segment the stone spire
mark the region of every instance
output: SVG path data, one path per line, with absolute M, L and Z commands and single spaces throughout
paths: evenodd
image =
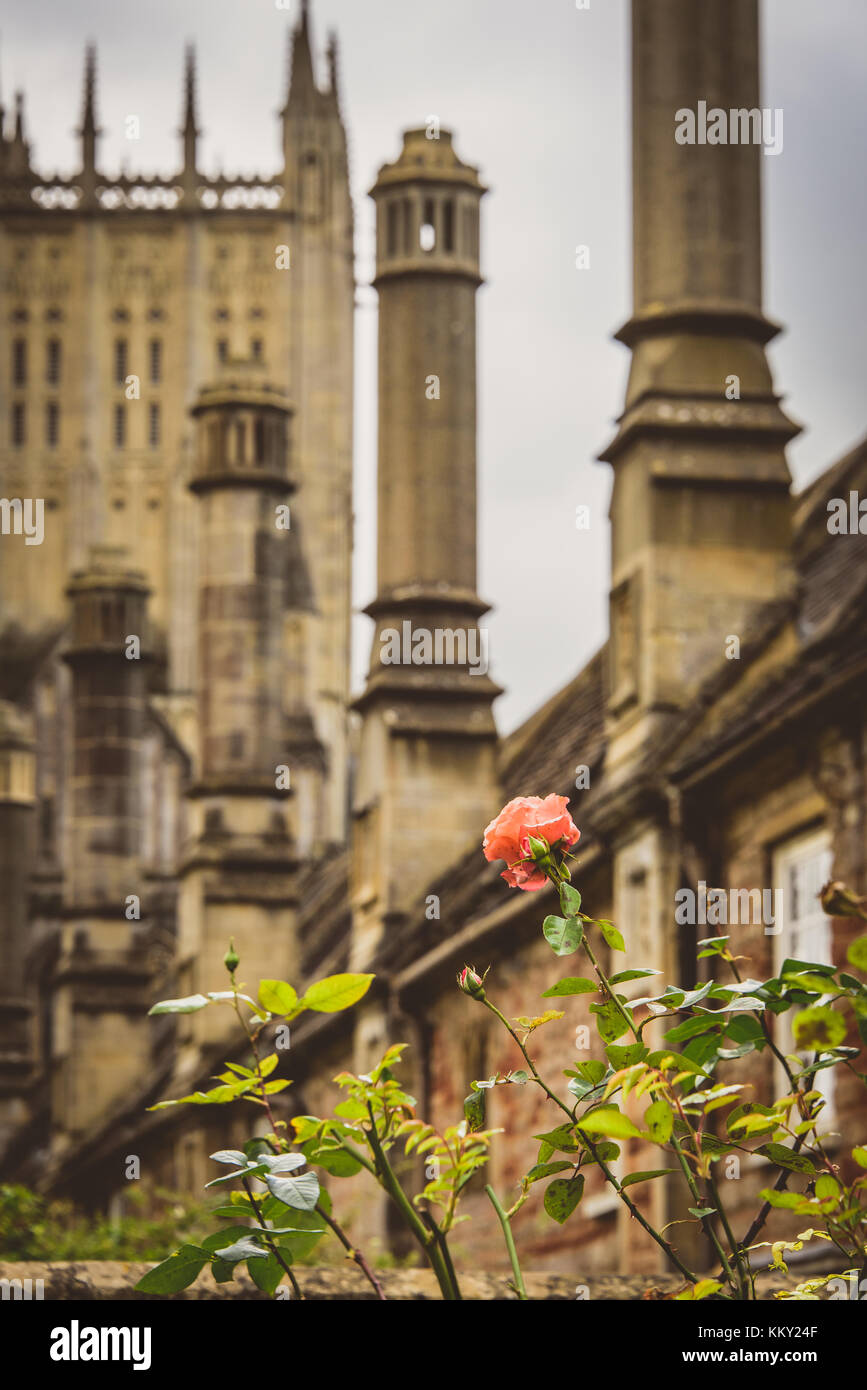
M 197 174 L 197 142 L 200 131 L 197 125 L 196 110 L 196 76 L 195 51 L 192 44 L 187 44 L 185 51 L 184 92 L 184 108 L 183 123 L 179 132 L 183 141 L 183 162 L 182 181 L 185 199 L 194 197 L 195 186 Z
M 96 170 L 96 144 L 101 132 L 96 123 L 96 47 L 92 43 L 87 45 L 85 53 L 84 91 L 82 121 L 77 133 L 81 141 L 81 177 L 83 201 L 91 204 L 95 198 Z
M 644 719 L 646 736 L 655 720 L 687 703 L 723 656 L 726 636 L 741 633 L 759 607 L 790 592 L 789 485 L 784 446 L 798 431 L 778 404 L 764 348 L 778 330 L 762 313 L 761 281 L 759 60 L 757 0 L 732 0 L 728 5 L 695 5 L 692 0 L 634 1 L 632 10 L 634 313 L 617 337 L 633 350 L 625 407 L 615 437 L 601 457 L 613 465 L 610 716 L 634 752 L 647 741 L 634 726 Z M 718 110 L 726 123 L 728 143 L 706 142 L 703 123 L 693 143 L 681 143 L 691 111 L 698 123 Z
M 308 0 L 302 0 L 300 18 L 292 34 L 290 44 L 290 70 L 284 116 L 291 112 L 313 112 L 319 107 L 321 95 L 316 84 L 312 52 L 311 30 Z

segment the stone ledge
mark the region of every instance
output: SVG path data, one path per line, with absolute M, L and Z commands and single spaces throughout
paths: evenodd
M 168 1301 L 163 1297 L 136 1293 L 134 1285 L 153 1264 L 148 1262 L 88 1261 L 45 1263 L 0 1263 L 0 1280 L 23 1280 L 43 1280 L 45 1301 Z M 332 1267 L 298 1266 L 297 1275 L 306 1298 L 313 1300 L 374 1300 L 373 1289 L 354 1265 Z M 594 1276 L 582 1282 L 588 1287 L 591 1300 L 633 1300 L 678 1287 L 678 1281 L 670 1276 L 621 1276 L 614 1274 Z M 420 1269 L 389 1269 L 376 1272 L 388 1299 L 402 1301 L 439 1301 L 439 1290 L 431 1271 Z M 268 1301 L 267 1296 L 255 1287 L 245 1270 L 232 1282 L 218 1286 L 205 1270 L 191 1287 L 172 1297 L 181 1300 L 243 1300 Z M 525 1282 L 530 1299 L 544 1301 L 574 1301 L 581 1281 L 575 1277 L 549 1274 L 525 1274 Z M 461 1274 L 461 1286 L 466 1300 L 477 1301 L 516 1298 L 509 1288 L 507 1274 Z

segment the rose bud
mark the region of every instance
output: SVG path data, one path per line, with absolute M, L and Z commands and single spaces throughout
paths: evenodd
M 481 1001 L 485 1000 L 484 979 L 475 972 L 473 968 L 465 966 L 457 977 L 458 984 L 462 991 L 472 997 Z
M 224 965 L 230 975 L 234 974 L 239 964 L 239 957 L 236 952 L 234 946 L 234 939 L 230 939 L 230 946 L 223 960 Z
M 824 885 L 818 896 L 825 913 L 833 917 L 858 917 L 867 921 L 867 898 L 858 896 L 841 881 L 830 881 Z

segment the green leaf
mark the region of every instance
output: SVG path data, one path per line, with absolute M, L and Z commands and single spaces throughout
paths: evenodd
M 794 1172 L 812 1173 L 816 1171 L 815 1165 L 806 1155 L 794 1153 L 791 1148 L 779 1143 L 768 1143 L 759 1147 L 756 1152 L 763 1155 L 778 1166 Z
M 562 956 L 574 953 L 580 946 L 584 935 L 582 923 L 575 917 L 566 918 L 550 915 L 545 918 L 542 928 L 543 934 L 548 943 L 558 956 Z
M 859 1166 L 863 1168 L 867 1168 L 867 1147 L 859 1146 L 852 1150 L 852 1157 Z
M 704 1014 L 688 1019 L 666 1032 L 663 1036 L 665 1041 L 674 1044 L 680 1043 L 705 1033 L 718 1029 L 718 1025 L 710 1014 Z
M 624 1177 L 620 1185 L 624 1188 L 644 1181 L 667 1175 L 676 1171 L 670 1168 L 665 1169 L 649 1170 L 631 1173 Z
M 570 1179 L 555 1179 L 546 1189 L 543 1206 L 547 1214 L 560 1224 L 565 1222 L 579 1203 L 583 1194 L 585 1179 L 582 1173 Z
M 609 977 L 609 984 L 615 984 L 624 983 L 635 979 L 648 977 L 661 974 L 658 970 L 639 968 L 635 969 L 628 969 L 613 975 Z
M 593 1086 L 597 1085 L 605 1076 L 607 1069 L 604 1063 L 595 1059 L 591 1059 L 583 1062 L 579 1062 L 575 1064 L 575 1069 L 578 1075 Z
M 654 1142 L 661 1144 L 667 1143 L 673 1131 L 674 1116 L 671 1108 L 667 1101 L 660 1099 L 651 1104 L 645 1113 L 644 1122 Z
M 211 1001 L 204 995 L 200 993 L 178 999 L 172 999 L 159 1002 L 153 1005 L 149 1011 L 149 1016 L 164 1014 L 188 1014 L 199 1010 L 207 1006 Z
M 605 1049 L 607 1055 L 613 1067 L 619 1070 L 644 1060 L 649 1054 L 649 1050 L 643 1043 L 636 1043 L 624 1045 L 608 1044 Z
M 259 1003 L 269 1012 L 276 1015 L 284 1016 L 294 1012 L 299 1002 L 296 990 L 286 982 L 268 979 L 260 982 L 258 994 Z
M 224 1247 L 215 1250 L 215 1256 L 229 1264 L 235 1264 L 248 1259 L 266 1258 L 268 1252 L 250 1235 L 246 1235 Z
M 572 1152 L 580 1149 L 580 1143 L 575 1136 L 573 1124 L 564 1123 L 552 1131 L 532 1136 L 550 1149 L 545 1159 L 540 1156 L 539 1162 L 545 1162 L 555 1150 L 566 1152 Z
M 582 897 L 580 892 L 568 883 L 563 883 L 560 888 L 560 902 L 562 912 L 567 916 L 577 916 L 581 907 Z
M 273 1295 L 284 1276 L 284 1271 L 275 1255 L 269 1254 L 266 1260 L 254 1259 L 248 1263 L 247 1268 L 252 1281 L 259 1289 L 269 1295 Z
M 580 1118 L 577 1123 L 581 1132 L 591 1135 L 599 1134 L 614 1139 L 622 1139 L 640 1136 L 640 1132 L 631 1120 L 615 1108 L 606 1106 L 599 1108 Z
M 575 1165 L 567 1161 L 564 1160 L 533 1165 L 526 1176 L 525 1181 L 531 1184 L 565 1170 L 570 1169 Z
M 688 1209 L 690 1213 L 700 1219 L 709 1216 L 714 1215 L 716 1210 L 714 1207 L 689 1207 Z
M 861 971 L 867 972 L 867 934 L 855 939 L 849 946 L 847 950 L 847 961 Z
M 595 981 L 582 977 L 564 977 L 542 994 L 542 998 L 577 995 L 596 992 L 598 987 Z M 562 919 L 551 918 L 550 920 L 558 921 Z
M 810 1048 L 821 1051 L 839 1046 L 845 1039 L 847 1031 L 845 1019 L 839 1012 L 826 1005 L 816 1005 L 797 1012 L 791 1022 L 796 1046 L 802 1049 Z
M 759 1192 L 759 1197 L 774 1208 L 787 1209 L 800 1212 L 808 1212 L 816 1210 L 811 1205 L 808 1198 L 801 1194 L 765 1188 Z
M 365 995 L 374 977 L 372 974 L 354 974 L 344 973 L 328 977 L 314 984 L 306 991 L 302 1001 L 306 1007 L 315 1011 L 330 1013 L 340 1011 L 352 1006 Z
M 802 990 L 806 992 L 822 995 L 829 993 L 833 984 L 829 977 L 815 974 L 790 972 L 783 976 L 784 981 L 788 986 Z
M 823 1175 L 816 1179 L 815 1186 L 815 1194 L 818 1199 L 822 1201 L 833 1198 L 839 1198 L 840 1194 L 840 1186 L 836 1179 L 829 1175 Z
M 724 1287 L 720 1281 L 710 1278 L 705 1278 L 697 1281 L 694 1285 L 675 1295 L 675 1299 L 679 1301 L 700 1301 L 720 1291 Z
M 264 1178 L 271 1193 L 287 1206 L 302 1211 L 311 1211 L 318 1201 L 320 1189 L 318 1177 L 313 1173 L 309 1172 L 293 1177 L 269 1173 Z
M 629 1030 L 629 1024 L 618 1004 L 612 1001 L 602 1005 L 590 1005 L 590 1011 L 596 1015 L 597 1028 L 600 1036 L 605 1043 L 615 1042 L 618 1038 Z
M 486 1091 L 482 1089 L 473 1091 L 465 1099 L 463 1103 L 464 1114 L 470 1133 L 484 1129 L 486 1113 Z
M 170 1294 L 178 1292 L 190 1286 L 210 1259 L 209 1253 L 200 1247 L 184 1244 L 180 1249 L 163 1262 L 145 1274 L 135 1287 L 137 1291 L 153 1294 Z
M 601 931 L 604 939 L 610 948 L 624 953 L 626 949 L 623 937 L 618 928 L 608 921 L 600 920 L 597 924 Z

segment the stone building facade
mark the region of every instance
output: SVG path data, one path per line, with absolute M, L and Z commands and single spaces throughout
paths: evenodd
M 305 6 L 285 110 L 286 167 L 275 208 L 227 212 L 201 205 L 207 182 L 195 178 L 195 108 L 188 69 L 183 192 L 177 210 L 33 210 L 35 185 L 21 129 L 3 148 L 4 317 L 43 304 L 13 256 L 19 226 L 69 242 L 68 306 L 100 323 L 103 358 L 117 329 L 88 297 L 85 246 L 174 237 L 186 356 L 164 407 L 177 433 L 171 458 L 142 453 L 132 477 L 160 476 L 196 525 L 175 540 L 168 519 L 125 537 L 112 513 L 111 393 L 96 375 L 70 408 L 90 410 L 65 474 L 36 447 L 0 454 L 6 493 L 41 487 L 90 528 L 55 542 L 40 582 L 15 537 L 0 541 L 3 663 L 0 793 L 6 884 L 0 924 L 6 961 L 0 1066 L 5 1169 L 91 1203 L 124 1192 L 124 1156 L 135 1152 L 151 1181 L 195 1193 L 213 1174 L 206 1155 L 243 1137 L 243 1117 L 220 1110 L 145 1112 L 153 1101 L 199 1087 L 227 1056 L 244 1057 L 219 1011 L 147 1020 L 150 999 L 222 987 L 221 952 L 234 934 L 247 980 L 284 975 L 297 983 L 349 968 L 376 973 L 365 1003 L 347 1014 L 306 1016 L 293 1029 L 286 1114 L 329 1113 L 337 1070 L 367 1066 L 390 1041 L 408 1042 L 408 1079 L 423 1115 L 443 1127 L 460 1117 L 470 1082 L 516 1066 L 512 1044 L 453 983 L 462 964 L 491 965 L 490 992 L 506 1015 L 534 1014 L 558 967 L 539 930 L 550 896 L 510 891 L 480 853 L 483 825 L 513 795 L 565 793 L 582 832 L 575 875 L 589 912 L 620 924 L 636 961 L 689 988 L 711 974 L 695 943 L 713 929 L 675 921 L 676 892 L 683 887 L 781 891 L 779 931 L 756 919 L 733 930 L 754 976 L 792 956 L 843 963 L 853 924 L 823 916 L 815 896 L 829 877 L 867 890 L 866 538 L 829 527 L 829 503 L 867 492 L 867 442 L 794 496 L 784 450 L 796 431 L 775 390 L 764 349 L 777 330 L 762 311 L 759 145 L 678 145 L 674 113 L 702 101 L 725 110 L 759 108 L 758 0 L 698 6 L 687 0 L 633 4 L 634 311 L 618 336 L 633 354 L 624 410 L 602 460 L 613 470 L 610 640 L 568 684 L 508 738 L 498 736 L 491 709 L 498 690 L 478 654 L 486 605 L 477 593 L 475 545 L 475 316 L 483 184 L 444 132 L 411 131 L 376 180 L 379 353 L 378 570 L 371 663 L 364 689 L 350 710 L 347 677 L 352 231 L 337 95 L 315 88 Z M 659 1254 L 607 1192 L 591 1185 L 578 1213 L 561 1229 L 530 1201 L 515 1224 L 526 1266 L 571 1272 L 620 1268 L 653 1273 Z M 487 1121 L 507 1131 L 492 1147 L 490 1181 L 506 1194 L 535 1159 L 530 1135 L 549 1127 L 545 1105 L 525 1087 L 493 1089 Z M 216 263 L 224 244 L 239 258 L 285 239 L 293 268 L 266 293 L 253 273 L 239 277 L 231 306 Z M 842 1161 L 867 1128 L 862 1084 L 848 1070 L 825 1091 Z M 341 1210 L 367 1242 L 400 1246 L 388 1213 L 356 1178 L 339 1186 Z M 260 354 L 213 359 L 218 301 L 239 325 L 260 299 L 268 312 Z M 462 1257 L 501 1263 L 500 1235 L 482 1193 L 470 1191 Z M 589 1013 L 576 997 L 562 1023 L 538 1033 L 539 1068 L 559 1074 Z M 386 658 L 393 636 L 443 630 L 464 643 L 449 661 Z M 740 1227 L 769 1171 L 757 1159 L 725 1195 Z M 663 1182 L 637 1190 L 660 1226 L 686 1216 Z M 81 199 L 102 197 L 93 175 L 93 95 L 86 104 Z M 756 1098 L 776 1084 L 767 1052 L 751 1058 Z M 677 1243 L 701 1261 L 700 1231 L 685 1224 Z M 624 1172 L 648 1167 L 635 1140 L 620 1155 Z M 358 761 L 350 780 L 346 747 L 352 720 Z M 141 661 L 126 659 L 129 634 L 142 636 Z M 285 536 L 272 523 L 281 505 L 292 513 Z M 19 403 L 6 375 L 0 407 Z

